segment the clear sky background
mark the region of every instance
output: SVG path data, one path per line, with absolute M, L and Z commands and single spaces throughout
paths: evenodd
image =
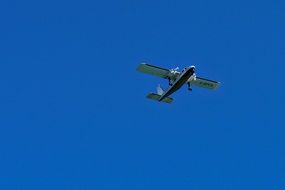
M 280 0 L 243 0 L 229 1 L 223 0 L 179 1 L 152 0 L 137 1 L 133 0 L 109 1 L 12 1 L 0 2 L 0 190 L 73 189 L 135 190 L 154 189 L 197 190 L 285 189 L 285 123 L 284 119 L 285 23 L 285 2 Z M 146 94 L 153 91 L 159 83 L 166 88 L 167 81 L 136 72 L 136 67 L 141 61 L 168 68 L 182 67 L 196 65 L 197 75 L 222 82 L 221 88 L 216 91 L 194 88 L 192 93 L 188 91 L 186 86 L 173 95 L 175 101 L 171 105 L 155 102 L 145 98 Z

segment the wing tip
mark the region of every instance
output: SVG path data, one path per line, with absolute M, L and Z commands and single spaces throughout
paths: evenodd
M 141 72 L 142 67 L 145 65 L 146 65 L 146 63 L 142 63 L 138 65 L 136 69 L 136 70 Z
M 220 88 L 221 84 L 221 82 L 217 82 L 216 80 L 216 84 L 217 84 L 214 89 L 216 90 L 216 89 Z

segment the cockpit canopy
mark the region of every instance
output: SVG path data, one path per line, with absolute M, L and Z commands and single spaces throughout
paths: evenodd
M 194 70 L 195 70 L 195 66 L 191 65 L 193 66 L 187 67 L 185 67 L 182 71 L 183 73 L 186 69 L 191 68 Z

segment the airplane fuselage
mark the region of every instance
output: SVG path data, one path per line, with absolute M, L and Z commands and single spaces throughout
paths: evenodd
M 186 68 L 174 82 L 162 95 L 159 100 L 160 101 L 161 101 L 165 98 L 169 96 L 173 93 L 177 91 L 179 89 L 185 84 L 194 73 L 195 71 L 195 67 L 191 66 L 191 67 Z

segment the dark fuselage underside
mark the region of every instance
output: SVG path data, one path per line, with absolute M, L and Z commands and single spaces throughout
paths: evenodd
M 193 74 L 194 72 L 194 68 L 190 67 L 191 68 L 187 68 L 185 72 L 184 70 L 184 74 L 183 72 L 180 77 L 174 82 L 172 86 L 169 87 L 167 91 L 163 94 L 159 100 L 160 101 L 161 101 L 165 98 L 169 96 L 173 93 L 175 92 L 182 87 Z

